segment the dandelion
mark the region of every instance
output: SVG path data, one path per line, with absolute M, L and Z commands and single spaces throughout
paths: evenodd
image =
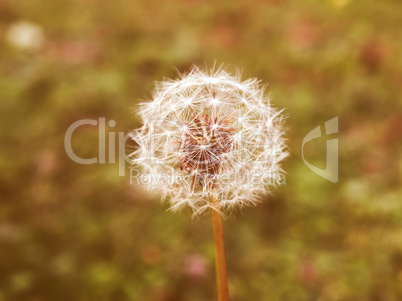
M 207 73 L 195 67 L 188 74 L 182 75 L 179 80 L 159 83 L 154 92 L 153 101 L 141 104 L 140 114 L 144 125 L 132 134 L 132 138 L 138 143 L 139 147 L 131 156 L 135 166 L 148 175 L 153 180 L 148 182 L 150 190 L 159 191 L 172 203 L 172 211 L 188 206 L 197 214 L 215 206 L 211 204 L 209 195 L 213 193 L 222 209 L 233 209 L 254 203 L 275 184 L 280 180 L 281 173 L 280 162 L 287 156 L 281 112 L 271 107 L 269 100 L 256 79 L 242 81 L 221 69 Z
M 144 125 L 132 133 L 132 137 L 139 145 L 138 149 L 132 153 L 133 163 L 142 173 L 138 178 L 147 178 L 147 184 L 151 190 L 161 192 L 163 198 L 170 201 L 172 211 L 188 206 L 196 215 L 211 208 L 215 240 L 218 288 L 220 300 L 228 300 L 226 273 L 221 216 L 221 212 L 238 208 L 255 203 L 280 180 L 281 174 L 280 162 L 288 155 L 282 126 L 283 118 L 282 112 L 272 107 L 258 80 L 250 79 L 242 82 L 239 75 L 233 76 L 221 68 L 208 72 L 194 67 L 186 74 L 181 75 L 178 80 L 168 80 L 158 84 L 153 95 L 153 101 L 141 104 L 140 115 Z

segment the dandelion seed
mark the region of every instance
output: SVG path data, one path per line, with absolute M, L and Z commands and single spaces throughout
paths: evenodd
M 210 200 L 212 193 L 222 209 L 231 209 L 255 204 L 263 194 L 269 192 L 270 188 L 279 177 L 280 163 L 288 155 L 282 125 L 283 118 L 281 112 L 271 107 L 269 99 L 264 96 L 264 90 L 257 79 L 241 81 L 239 76 L 233 76 L 221 69 L 209 72 L 194 67 L 186 74 L 181 75 L 178 80 L 159 83 L 154 92 L 154 101 L 141 104 L 140 112 L 144 125 L 131 135 L 140 147 L 131 156 L 134 165 L 145 172 L 174 176 L 174 183 L 156 183 L 152 188 L 159 191 L 168 198 L 174 210 L 188 206 L 197 214 L 214 207 Z M 255 180 L 256 175 L 271 172 L 272 184 L 268 185 L 263 181 Z

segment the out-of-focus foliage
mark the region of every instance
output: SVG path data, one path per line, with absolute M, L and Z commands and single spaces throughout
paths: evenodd
M 244 78 L 255 76 L 267 83 L 274 105 L 286 108 L 289 143 L 293 155 L 285 164 L 288 182 L 256 207 L 246 209 L 224 222 L 232 301 L 249 300 L 402 301 L 402 100 L 402 4 L 399 0 L 253 1 L 182 1 L 2 0 L 0 7 L 0 301 L 170 300 L 215 300 L 213 241 L 209 216 L 192 220 L 187 212 L 176 214 L 165 212 L 168 207 L 128 182 L 130 176 L 118 177 L 118 164 L 81 165 L 69 160 L 64 148 L 64 136 L 68 127 L 77 120 L 104 118 L 117 121 L 114 128 L 107 126 L 107 132 L 126 132 L 140 125 L 133 112 L 139 100 L 150 98 L 155 80 L 176 76 L 176 69 L 184 73 L 193 63 L 210 66 L 225 63 L 230 71 L 242 68 Z M 309 131 L 334 116 L 339 116 L 340 175 L 338 184 L 331 183 L 310 171 L 301 159 L 301 141 Z M 98 128 L 87 125 L 75 131 L 72 146 L 78 155 L 88 158 L 96 156 L 98 149 Z M 306 158 L 317 166 L 325 167 L 325 138 L 306 144 Z

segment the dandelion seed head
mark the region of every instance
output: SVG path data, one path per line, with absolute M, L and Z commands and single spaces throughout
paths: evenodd
M 283 119 L 281 112 L 272 107 L 268 98 L 264 96 L 264 90 L 257 79 L 241 80 L 239 76 L 233 76 L 221 68 L 207 72 L 194 66 L 187 74 L 181 75 L 179 79 L 166 81 L 157 84 L 152 101 L 141 104 L 139 114 L 143 122 L 143 126 L 130 134 L 139 146 L 131 155 L 133 166 L 143 173 L 151 174 L 149 178 L 154 180 L 147 184 L 152 191 L 159 191 L 170 201 L 173 211 L 188 206 L 197 214 L 202 212 L 213 206 L 209 201 L 209 194 L 214 194 L 219 201 L 222 209 L 233 209 L 254 204 L 274 186 L 281 170 L 280 163 L 288 154 L 282 125 Z M 170 177 L 171 181 L 160 181 L 163 176 Z M 272 179 L 271 183 L 266 183 L 266 178 Z

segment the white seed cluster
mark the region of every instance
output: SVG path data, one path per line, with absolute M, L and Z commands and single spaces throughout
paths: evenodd
M 151 190 L 158 191 L 171 202 L 173 210 L 189 206 L 196 215 L 213 206 L 209 203 L 209 194 L 213 193 L 223 209 L 233 209 L 254 203 L 280 180 L 282 170 L 278 164 L 288 155 L 282 124 L 283 118 L 281 112 L 271 107 L 269 100 L 264 94 L 264 90 L 256 79 L 241 81 L 239 76 L 232 76 L 222 69 L 206 72 L 195 67 L 175 81 L 165 81 L 158 84 L 153 95 L 153 101 L 142 103 L 139 112 L 144 125 L 130 135 L 140 145 L 131 155 L 133 165 L 138 171 L 138 179 Z

